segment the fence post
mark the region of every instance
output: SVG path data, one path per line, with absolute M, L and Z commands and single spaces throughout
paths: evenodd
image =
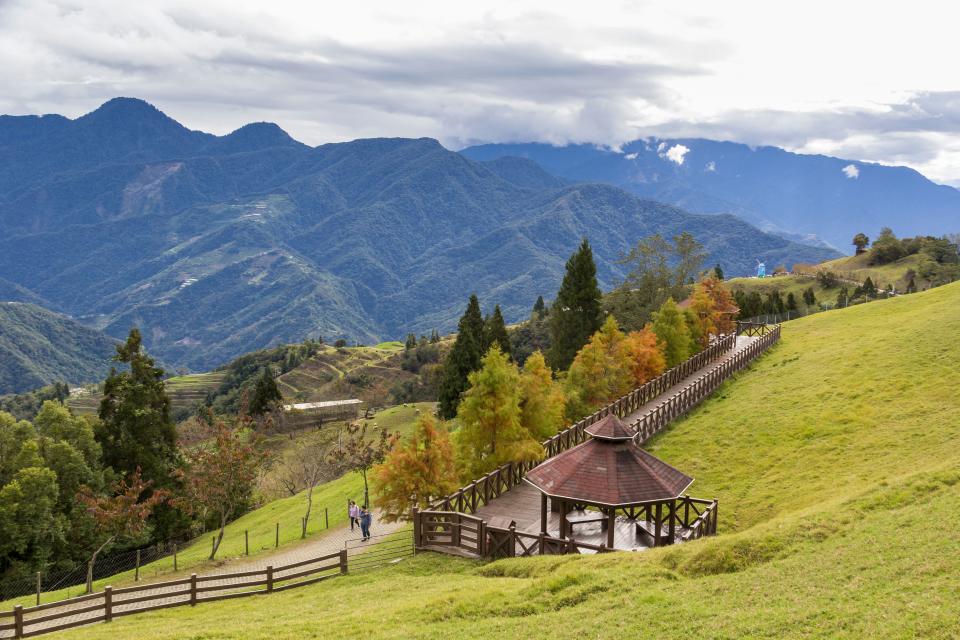
M 347 549 L 345 548 L 340 551 L 340 559 L 339 557 L 340 573 L 345 575 L 348 571 L 348 564 Z
M 39 605 L 41 597 L 41 584 L 42 580 L 41 576 L 41 572 L 37 572 L 36 591 L 36 604 Z
M 328 508 L 325 507 L 324 511 L 325 513 L 325 528 L 329 530 L 329 527 Z
M 190 581 L 190 589 L 189 602 L 191 606 L 195 606 L 197 599 L 197 574 L 193 573 L 195 574 L 191 574 Z
M 112 621 L 112 586 L 106 586 L 104 589 L 104 622 L 108 623 Z
M 244 533 L 245 539 L 245 555 L 249 557 L 249 541 L 248 530 L 245 529 Z
M 414 551 L 420 546 L 421 526 L 419 507 L 414 506 L 412 510 L 413 529 Z
M 177 571 L 177 545 L 175 542 L 173 545 L 173 565 L 174 571 Z
M 14 608 L 14 637 L 18 639 L 23 637 L 23 620 L 22 605 L 16 605 Z
M 273 565 L 268 565 L 266 569 L 266 578 L 267 582 L 266 589 L 268 593 L 273 591 Z
M 279 545 L 279 522 L 276 523 L 275 543 L 275 547 L 276 549 Z
M 141 560 L 141 550 L 137 548 L 136 552 L 135 569 L 135 582 L 139 580 L 139 576 Z

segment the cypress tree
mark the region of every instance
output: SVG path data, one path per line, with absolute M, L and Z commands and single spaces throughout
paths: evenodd
M 542 295 L 538 297 L 536 302 L 533 307 L 533 311 L 536 315 L 538 319 L 543 319 L 546 314 L 546 306 L 544 301 Z
M 496 345 L 508 358 L 512 360 L 512 355 L 510 341 L 503 317 L 499 305 L 496 305 L 492 316 L 488 318 L 485 324 L 485 336 L 484 349 L 488 349 L 492 346 Z
M 567 262 L 565 274 L 550 315 L 551 346 L 548 358 L 552 368 L 563 370 L 567 369 L 579 350 L 600 327 L 602 323 L 601 312 L 601 294 L 596 277 L 596 267 L 588 240 L 584 238 L 579 248 Z
M 249 400 L 249 411 L 251 416 L 257 416 L 265 414 L 270 411 L 274 404 L 281 402 L 283 398 L 272 373 L 268 367 L 263 367 L 260 377 L 257 380 L 252 394 Z
M 793 291 L 787 294 L 786 309 L 789 311 L 796 311 L 798 307 Z
M 461 395 L 468 387 L 468 375 L 480 368 L 485 339 L 484 332 L 484 322 L 477 297 L 474 293 L 470 298 L 465 312 L 458 324 L 457 338 L 444 364 L 439 393 L 440 415 L 445 419 L 451 419 L 456 415 Z
M 717 280 L 722 281 L 724 280 L 724 273 L 720 265 L 721 264 L 716 264 L 714 268 L 714 275 Z

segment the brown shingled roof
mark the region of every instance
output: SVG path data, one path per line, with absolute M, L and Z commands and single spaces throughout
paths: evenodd
M 592 425 L 585 428 L 585 432 L 594 437 L 609 440 L 631 440 L 637 433 L 628 427 L 614 414 L 609 414 Z
M 630 440 L 616 441 L 593 438 L 546 461 L 526 474 L 525 479 L 547 495 L 600 506 L 622 506 L 673 499 L 681 495 L 694 480 L 690 477 L 643 450 Z

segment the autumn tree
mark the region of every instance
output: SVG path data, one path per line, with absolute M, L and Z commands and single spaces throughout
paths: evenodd
M 328 447 L 315 440 L 309 441 L 300 440 L 296 445 L 293 452 L 285 462 L 278 481 L 290 496 L 294 496 L 301 492 L 306 490 L 306 506 L 303 518 L 302 534 L 306 535 L 306 526 L 311 515 L 313 493 L 316 486 L 321 482 L 334 475 L 333 466 L 329 464 L 328 459 L 329 452 Z
M 430 413 L 422 413 L 418 418 L 414 434 L 402 445 L 395 447 L 386 457 L 383 463 L 373 468 L 372 475 L 375 503 L 382 513 L 382 519 L 387 522 L 409 519 L 411 507 L 428 508 L 432 499 L 451 493 L 457 488 L 457 476 L 454 464 L 453 449 L 448 432 L 443 425 L 438 425 Z
M 222 418 L 211 414 L 205 441 L 184 453 L 184 466 L 175 473 L 182 485 L 182 494 L 174 500 L 175 504 L 185 511 L 200 518 L 201 522 L 213 522 L 219 530 L 212 547 L 210 559 L 214 558 L 223 538 L 226 525 L 245 511 L 251 504 L 257 475 L 267 458 L 260 438 L 252 429 L 253 423 L 249 416 L 241 414 L 233 426 Z
M 550 366 L 555 369 L 564 370 L 569 366 L 578 351 L 601 325 L 601 293 L 596 276 L 596 267 L 589 242 L 585 237 L 580 246 L 567 262 L 565 274 L 559 291 L 550 313 L 550 326 L 551 344 L 548 356 Z
M 578 353 L 570 367 L 565 383 L 568 401 L 566 411 L 567 418 L 574 421 L 630 391 L 633 387 L 633 374 L 626 337 L 620 330 L 617 321 L 613 316 L 609 316 L 601 328 L 590 339 Z
M 484 356 L 481 369 L 469 375 L 470 387 L 465 393 L 458 412 L 459 429 L 456 442 L 457 460 L 461 478 L 465 480 L 477 477 L 494 469 L 507 462 L 537 459 L 542 456 L 542 448 L 521 423 L 520 398 L 519 389 L 520 377 L 517 369 L 495 345 Z
M 121 539 L 139 537 L 146 531 L 148 520 L 155 507 L 168 499 L 168 493 L 162 489 L 150 491 L 152 481 L 144 481 L 138 468 L 129 476 L 129 480 L 119 479 L 113 486 L 111 495 L 98 495 L 86 486 L 81 487 L 76 498 L 85 508 L 96 524 L 96 530 L 99 537 L 99 543 L 88 562 L 86 581 L 87 594 L 92 592 L 93 572 L 97 556 L 109 545 Z
M 399 438 L 398 433 L 390 434 L 384 429 L 376 429 L 377 433 L 368 435 L 368 423 L 364 421 L 358 421 L 346 425 L 346 437 L 328 453 L 327 462 L 343 471 L 359 473 L 363 477 L 364 487 L 364 506 L 370 505 L 369 495 L 368 474 L 373 467 L 382 463 Z
M 629 333 L 626 338 L 626 349 L 630 363 L 630 369 L 633 379 L 634 386 L 640 386 L 661 374 L 666 368 L 666 360 L 664 354 L 659 345 L 656 334 L 648 327 L 641 330 Z
M 682 313 L 672 298 L 668 299 L 653 316 L 652 331 L 656 334 L 666 360 L 667 367 L 671 368 L 689 358 L 695 347 L 691 338 L 690 331 Z
M 561 385 L 554 380 L 542 352 L 537 350 L 525 362 L 519 378 L 520 410 L 520 420 L 522 427 L 540 442 L 556 434 L 564 424 L 566 398 Z

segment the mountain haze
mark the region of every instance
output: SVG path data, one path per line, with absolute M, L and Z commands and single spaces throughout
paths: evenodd
M 708 248 L 710 264 L 720 262 L 732 274 L 750 271 L 757 257 L 772 263 L 823 260 L 838 254 L 769 235 L 732 216 L 704 216 L 639 198 L 611 185 L 575 183 L 555 177 L 530 160 L 504 158 L 480 163 L 448 150 L 432 139 L 370 139 L 308 148 L 269 122 L 252 124 L 220 137 L 188 130 L 153 107 L 136 99 L 115 99 L 75 121 L 58 116 L 0 117 L 0 279 L 23 300 L 30 296 L 119 338 L 137 324 L 150 350 L 170 365 L 205 369 L 244 352 L 282 342 L 320 336 L 373 341 L 431 329 L 452 330 L 470 292 L 477 292 L 485 305 L 501 304 L 509 321 L 525 317 L 538 294 L 552 299 L 562 276 L 564 262 L 583 236 L 591 238 L 603 286 L 612 287 L 624 273 L 616 258 L 642 236 L 690 231 Z
M 616 151 L 585 144 L 559 147 L 539 143 L 493 144 L 470 147 L 460 152 L 470 158 L 488 161 L 512 157 L 532 160 L 552 174 L 570 180 L 600 182 L 615 185 L 640 196 L 673 204 L 698 213 L 732 213 L 762 228 L 791 239 L 814 243 L 819 238 L 845 251 L 855 233 L 864 232 L 875 238 L 882 226 L 889 226 L 902 236 L 960 232 L 960 191 L 952 187 L 935 184 L 914 170 L 817 155 L 796 154 L 774 147 L 752 147 L 737 143 L 685 138 L 637 140 Z

